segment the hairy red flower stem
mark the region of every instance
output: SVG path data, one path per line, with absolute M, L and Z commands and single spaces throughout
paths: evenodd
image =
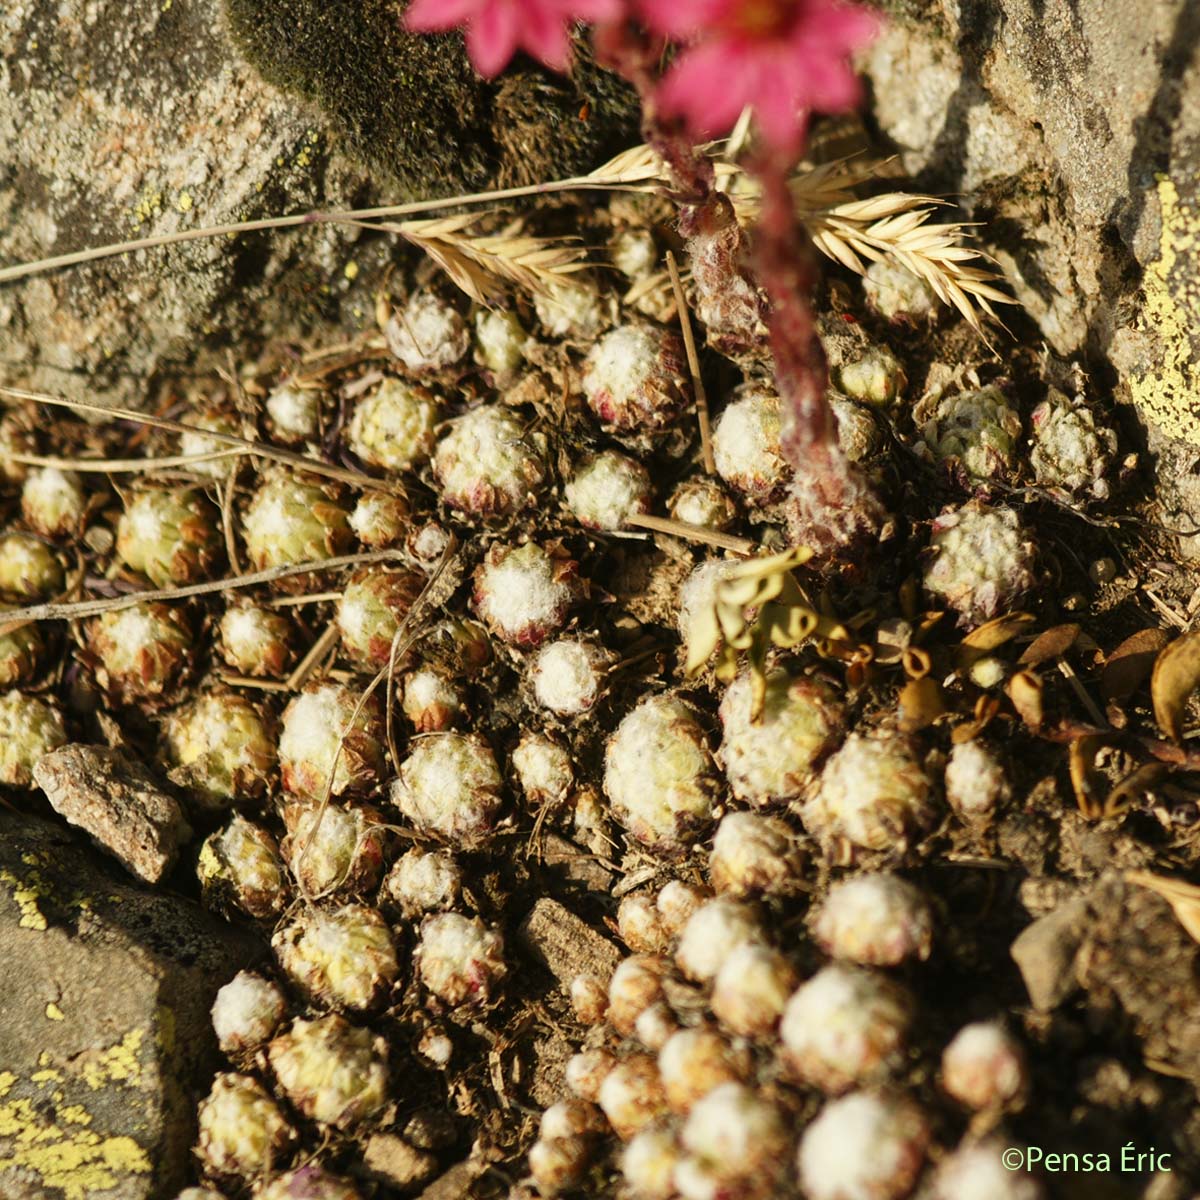
M 712 163 L 675 124 L 663 120 L 656 109 L 656 93 L 662 46 L 629 22 L 599 25 L 592 36 L 598 60 L 628 80 L 640 95 L 643 113 L 643 136 L 668 166 L 680 212 L 679 229 L 687 244 L 702 317 L 708 323 L 710 343 L 725 351 L 754 352 L 766 323 L 783 417 L 782 451 L 796 473 L 788 520 L 793 540 L 829 554 L 877 530 L 883 520 L 882 508 L 859 472 L 846 458 L 838 442 L 834 415 L 827 398 L 828 368 L 809 302 L 816 280 L 811 246 L 796 213 L 788 181 L 795 158 L 783 151 L 764 152 L 749 164 L 762 189 L 762 205 L 751 252 L 728 197 L 716 190 Z M 770 306 L 762 304 L 757 284 L 765 290 Z

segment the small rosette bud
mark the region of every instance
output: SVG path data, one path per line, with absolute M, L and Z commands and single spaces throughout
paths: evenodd
M 174 491 L 146 491 L 134 496 L 118 522 L 116 544 L 117 554 L 129 567 L 145 575 L 159 587 L 205 580 L 223 558 L 224 544 L 218 512 L 199 489 L 185 489 Z
M 268 1061 L 288 1100 L 307 1118 L 338 1129 L 348 1129 L 379 1112 L 387 1101 L 389 1084 L 385 1042 L 366 1029 L 353 1026 L 338 1014 L 330 1014 L 310 1021 L 296 1020 L 287 1032 L 276 1036 L 268 1046 Z

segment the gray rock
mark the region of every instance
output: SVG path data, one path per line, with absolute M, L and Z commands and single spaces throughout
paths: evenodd
M 64 4 L 37 1 L 5 7 L 0 20 L 0 263 L 28 261 L 127 239 L 317 207 L 346 206 L 363 187 L 364 173 L 330 150 L 321 127 L 235 59 L 225 43 L 218 0 L 165 4 L 157 0 L 67 0 Z M 267 328 L 282 337 L 326 316 L 349 286 L 341 271 L 354 254 L 347 236 L 327 227 L 290 236 L 205 240 L 166 250 L 149 250 L 0 287 L 0 383 L 141 405 L 155 370 L 194 364 L 197 348 Z
M 176 799 L 163 791 L 149 770 L 108 747 L 77 744 L 66 746 L 43 757 L 33 769 L 34 781 L 45 793 L 55 811 L 90 835 L 95 843 L 122 863 L 127 869 L 148 883 L 156 883 L 174 866 L 180 848 L 193 834 Z
M 0 264 L 15 264 L 136 238 L 272 216 L 454 194 L 546 168 L 549 155 L 586 170 L 637 135 L 635 108 L 610 75 L 589 66 L 586 83 L 522 77 L 527 87 L 481 85 L 467 65 L 460 38 L 412 39 L 402 36 L 394 0 L 345 5 L 293 0 L 232 4 L 228 23 L 220 0 L 29 0 L 0 10 Z M 317 224 L 301 230 L 209 239 L 154 249 L 0 285 L 0 384 L 142 406 L 156 374 L 193 376 L 223 360 L 222 346 L 234 343 L 243 354 L 259 335 L 286 340 L 314 331 L 338 339 L 373 322 L 373 296 L 396 252 L 396 238 L 368 238 L 344 226 Z M 232 24 L 263 71 L 294 94 L 266 82 L 229 39 Z M 487 122 L 495 118 L 513 144 L 502 147 Z M 458 104 L 452 79 L 475 98 Z
M 1085 933 L 1087 914 L 1087 901 L 1082 897 L 1075 897 L 1034 922 L 1020 933 L 1012 944 L 1010 952 L 1020 971 L 1033 1006 L 1040 1011 L 1050 1011 L 1067 999 L 1078 987 L 1075 969 L 1075 960 Z
M 0 1194 L 7 1200 L 141 1200 L 172 1195 L 185 1181 L 197 1102 L 216 1057 L 208 1010 L 218 985 L 262 952 L 256 942 L 219 924 L 186 899 L 122 883 L 64 828 L 7 814 L 0 818 L 0 959 L 5 965 L 5 991 L 0 1017 Z
M 537 959 L 545 965 L 566 988 L 577 975 L 589 974 L 606 981 L 620 961 L 621 956 L 616 946 L 555 900 L 545 897 L 536 903 L 519 928 L 520 938 Z
M 437 1171 L 438 1163 L 435 1156 L 412 1146 L 401 1138 L 389 1133 L 375 1133 L 367 1141 L 363 1154 L 363 1165 L 371 1176 L 403 1192 L 413 1191 L 429 1181 Z

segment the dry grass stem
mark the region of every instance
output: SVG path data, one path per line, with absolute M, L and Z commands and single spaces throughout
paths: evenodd
M 688 307 L 674 254 L 668 249 L 666 256 L 671 283 L 674 291 L 681 329 L 684 341 L 689 369 L 692 379 L 698 421 L 701 438 L 703 462 L 706 471 L 711 475 L 717 474 L 712 442 L 709 408 L 700 370 L 700 366 Z
M 63 603 L 46 603 L 8 610 L 0 627 L 1 636 L 19 623 L 30 621 L 81 619 L 153 601 L 175 601 L 199 595 L 211 594 L 271 583 L 284 578 L 324 571 L 330 571 L 376 563 L 402 560 L 404 556 L 399 550 L 382 550 L 287 565 L 243 575 L 237 578 L 214 580 L 175 588 L 139 591 L 123 596 Z
M 327 591 L 323 592 L 292 596 L 283 596 L 272 598 L 266 602 L 267 607 L 276 608 L 300 606 L 327 601 L 337 601 L 341 599 L 343 594 L 341 591 Z
M 648 186 L 656 186 L 663 169 L 649 147 L 634 147 L 588 175 L 543 183 L 402 204 L 333 212 L 311 212 L 229 223 L 144 237 L 0 268 L 0 284 L 60 269 L 136 252 L 189 242 L 269 230 L 290 229 L 334 223 L 368 222 L 431 213 L 464 206 L 478 206 L 528 197 L 583 190 L 644 190 Z
M 182 422 L 132 410 L 26 390 L 0 386 L 0 395 L 102 415 L 111 420 L 126 420 L 178 433 L 196 433 L 212 441 L 236 447 L 243 454 L 247 453 L 289 465 L 306 472 L 326 476 L 359 488 L 395 492 L 397 484 L 355 471 L 233 434 L 208 430 Z
M 325 628 L 285 681 L 285 687 L 291 691 L 299 690 L 312 675 L 320 661 L 338 639 L 338 628 L 332 621 Z
M 240 457 L 250 452 L 242 449 L 232 449 L 199 454 L 166 456 L 155 458 L 133 459 L 76 459 L 28 454 L 6 451 L 3 456 L 5 460 L 25 465 L 53 468 L 81 473 L 119 474 L 126 473 L 146 473 L 158 470 L 165 470 L 225 459 Z
M 747 556 L 753 554 L 758 547 L 752 540 L 667 518 L 644 514 L 633 514 L 625 519 L 629 525 L 675 536 L 688 540 L 714 546 Z

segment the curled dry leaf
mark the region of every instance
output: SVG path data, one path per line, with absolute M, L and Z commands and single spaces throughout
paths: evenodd
M 1026 648 L 1018 660 L 1022 666 L 1036 667 L 1049 660 L 1059 657 L 1074 645 L 1080 634 L 1080 626 L 1075 622 L 1052 627 L 1039 634 Z
M 1176 917 L 1187 933 L 1196 941 L 1200 941 L 1200 886 L 1144 871 L 1126 871 L 1125 876 L 1126 881 L 1153 891 L 1160 895 L 1171 905 Z
M 1151 677 L 1151 692 L 1156 722 L 1166 737 L 1177 742 L 1181 740 L 1184 710 L 1191 695 L 1200 683 L 1200 630 L 1184 634 L 1162 649 L 1155 660 Z
M 1031 613 L 1009 613 L 986 622 L 968 633 L 961 640 L 957 654 L 960 669 L 966 670 L 975 662 L 1013 639 L 1036 619 Z
M 1069 751 L 1069 772 L 1078 808 L 1087 820 L 1110 819 L 1118 815 L 1161 774 L 1161 764 L 1147 764 L 1125 774 L 1114 787 L 1111 782 L 1111 776 L 1101 769 L 1100 759 L 1108 752 L 1108 758 L 1122 755 L 1121 741 L 1106 733 L 1082 735 L 1072 740 Z
M 1122 701 L 1134 694 L 1150 675 L 1156 658 L 1170 640 L 1169 634 L 1159 627 L 1141 630 L 1122 641 L 1107 658 L 1101 675 L 1100 688 L 1105 699 Z
M 1044 722 L 1043 683 L 1040 677 L 1033 671 L 1027 669 L 1015 673 L 1007 682 L 1007 691 L 1010 699 L 1019 716 L 1031 730 L 1037 731 Z
M 914 733 L 931 724 L 946 712 L 946 708 L 940 685 L 934 680 L 926 675 L 911 680 L 902 688 L 898 698 L 900 727 L 903 732 Z
M 951 736 L 952 742 L 957 745 L 970 741 L 979 736 L 1000 710 L 1000 698 L 988 692 L 976 698 L 973 720 L 955 728 Z

